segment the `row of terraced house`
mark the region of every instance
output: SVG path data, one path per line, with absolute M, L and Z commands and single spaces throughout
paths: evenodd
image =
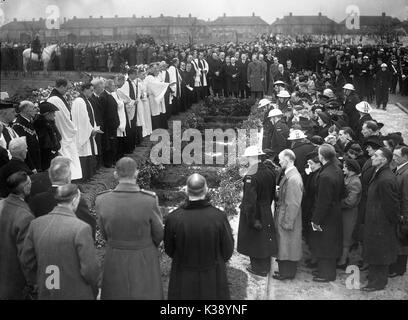
M 58 28 L 50 29 L 45 26 L 50 24 L 43 18 L 24 21 L 13 20 L 5 23 L 0 29 L 0 40 L 8 42 L 27 42 L 33 39 L 34 34 L 39 34 L 42 41 L 58 41 L 74 43 L 83 42 L 122 41 L 134 41 L 136 35 L 153 37 L 158 42 L 169 43 L 173 42 L 180 43 L 214 43 L 231 41 L 235 42 L 252 40 L 259 35 L 267 33 L 292 35 L 307 34 L 323 34 L 327 35 L 340 34 L 378 34 L 382 35 L 395 34 L 406 35 L 408 28 L 408 21 L 401 21 L 384 13 L 380 16 L 360 16 L 359 23 L 359 29 L 351 29 L 346 27 L 346 19 L 340 22 L 335 21 L 320 13 L 315 16 L 301 16 L 290 13 L 282 18 L 278 18 L 273 23 L 269 24 L 253 12 L 251 16 L 229 16 L 225 14 L 212 21 L 205 21 L 192 16 L 184 17 L 172 17 L 161 15 L 157 17 L 138 17 L 134 15 L 130 17 L 96 17 L 80 18 L 74 17 L 70 19 L 64 18 L 58 23 Z

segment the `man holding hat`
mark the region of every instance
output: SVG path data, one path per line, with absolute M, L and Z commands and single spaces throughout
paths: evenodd
M 50 103 L 46 101 L 39 104 L 40 114 L 33 124 L 33 125 L 38 135 L 40 152 L 41 152 L 41 170 L 45 171 L 49 168 L 51 160 L 57 155 L 61 147 L 61 135 L 58 130 L 55 124 L 55 112 L 60 111 L 57 107 Z
M 264 154 L 257 146 L 251 146 L 245 149 L 243 157 L 247 158 L 249 164 L 249 168 L 243 179 L 244 184 L 243 189 L 243 196 L 240 208 L 241 209 L 239 222 L 237 252 L 250 257 L 250 266 L 246 268 L 252 274 L 264 277 L 269 273 L 271 265 L 271 257 L 277 253 L 277 248 L 276 235 L 271 208 L 271 204 L 275 197 L 276 178 L 272 170 L 268 169 L 261 161 L 260 156 Z
M 378 70 L 376 74 L 376 91 L 375 89 L 376 95 L 376 102 L 377 108 L 381 108 L 381 105 L 383 105 L 383 110 L 386 110 L 387 102 L 388 104 L 389 92 L 390 88 L 392 79 L 392 75 L 388 68 L 387 64 L 383 63 L 381 65 L 381 70 Z
M 15 107 L 13 103 L 4 101 L 0 101 L 0 121 L 2 125 L 3 129 L 2 130 L 2 134 L 5 140 L 6 144 L 6 148 L 8 148 L 9 143 L 12 139 L 20 137 L 10 125 L 15 119 L 16 117 L 16 111 Z
M 172 212 L 167 217 L 164 232 L 164 247 L 166 252 L 172 259 L 172 264 L 169 283 L 168 300 L 186 299 L 207 300 L 223 300 L 230 299 L 226 269 L 226 262 L 231 258 L 234 248 L 234 240 L 228 219 L 225 213 L 211 205 L 206 198 L 208 190 L 205 178 L 196 172 L 187 178 L 187 190 L 188 200 L 186 204 Z

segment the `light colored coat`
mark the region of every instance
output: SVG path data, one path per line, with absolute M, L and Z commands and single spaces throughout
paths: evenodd
M 301 176 L 295 167 L 289 170 L 282 179 L 279 186 L 279 197 L 275 214 L 275 223 L 277 232 L 278 252 L 277 259 L 281 260 L 298 261 L 302 258 L 302 219 L 301 204 L 303 193 L 303 182 Z
M 96 298 L 100 276 L 100 268 L 92 235 L 91 226 L 77 218 L 74 212 L 64 207 L 57 206 L 51 212 L 32 221 L 25 240 L 21 260 L 24 272 L 30 284 L 38 284 L 38 299 L 43 300 L 92 300 Z M 52 283 L 60 288 L 50 286 Z

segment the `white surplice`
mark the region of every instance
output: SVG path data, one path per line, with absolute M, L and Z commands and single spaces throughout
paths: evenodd
M 129 125 L 131 120 L 133 120 L 134 116 L 135 116 L 136 110 L 137 101 L 130 98 L 130 90 L 129 83 L 130 82 L 126 81 L 125 82 L 121 88 L 118 88 L 118 93 L 121 98 L 125 103 L 125 109 L 127 113 L 128 117 Z M 131 82 L 135 95 L 138 95 L 136 87 L 135 82 L 129 79 Z
M 94 125 L 92 125 L 90 120 L 85 101 L 79 97 L 73 101 L 72 106 L 71 115 L 72 113 L 72 120 L 75 125 L 77 129 L 77 133 L 75 136 L 75 140 L 78 151 L 79 157 L 83 157 L 92 156 L 92 151 L 91 142 L 94 147 L 94 155 L 98 155 L 98 151 L 96 143 L 94 136 L 91 136 L 93 130 L 99 129 L 94 120 Z M 91 103 L 89 101 L 92 110 L 94 119 L 95 119 L 93 108 Z
M 124 101 L 120 98 L 118 93 L 119 92 L 115 91 L 111 93 L 110 93 L 117 103 L 117 109 L 119 120 L 119 125 L 117 129 L 117 137 L 126 137 L 126 122 L 125 105 Z
M 137 82 L 138 86 L 139 98 L 137 106 L 137 113 L 138 117 L 137 120 L 138 126 L 142 126 L 142 136 L 144 137 L 150 135 L 152 132 L 151 111 L 150 104 L 149 100 L 147 96 L 147 89 L 145 81 L 139 79 Z
M 55 123 L 58 130 L 61 135 L 61 147 L 59 151 L 58 151 L 60 155 L 69 158 L 71 161 L 71 177 L 73 180 L 82 179 L 82 171 L 79 158 L 78 151 L 76 145 L 75 138 L 77 131 L 75 125 L 71 120 L 70 112 L 64 103 L 60 98 L 56 96 L 52 96 L 46 100 L 51 103 L 58 108 L 59 111 L 55 112 Z
M 162 113 L 166 113 L 165 103 L 164 100 L 164 96 L 170 83 L 162 82 L 159 77 L 154 77 L 153 75 L 149 75 L 145 78 L 145 82 L 149 98 L 151 113 L 152 116 L 157 116 Z

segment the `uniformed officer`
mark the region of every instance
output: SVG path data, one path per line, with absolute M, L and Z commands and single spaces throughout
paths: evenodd
M 164 230 L 156 193 L 141 189 L 136 182 L 138 172 L 136 162 L 127 156 L 118 161 L 116 165 L 115 178 L 119 180 L 119 184 L 114 190 L 110 190 L 98 195 L 95 206 L 99 225 L 102 236 L 107 242 L 107 248 L 104 262 L 101 295 L 101 299 L 163 299 L 163 293 L 159 257 L 157 248 L 163 239 Z
M 249 272 L 256 275 L 265 277 L 269 273 L 271 265 L 271 257 L 277 254 L 277 248 L 276 235 L 271 208 L 272 201 L 275 199 L 276 179 L 273 171 L 267 168 L 261 161 L 260 156 L 265 154 L 256 146 L 249 146 L 242 156 L 247 158 L 249 163 L 249 168 L 243 179 L 244 184 L 243 191 L 243 198 L 240 207 L 241 210 L 239 223 L 237 251 L 242 254 L 250 257 L 251 265 L 246 268 Z

